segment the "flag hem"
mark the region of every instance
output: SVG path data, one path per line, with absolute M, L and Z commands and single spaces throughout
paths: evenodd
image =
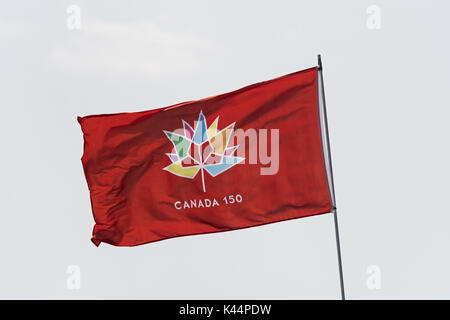
M 332 212 L 332 205 L 326 210 L 320 211 L 317 213 L 312 213 L 304 215 L 297 217 L 285 218 L 253 225 L 235 228 L 224 230 L 216 230 L 212 231 L 187 234 L 178 235 L 154 240 L 139 242 L 134 242 L 130 244 L 120 243 L 113 243 L 112 241 L 102 240 L 95 238 L 95 234 L 90 240 L 98 247 L 102 243 L 106 243 L 113 246 L 122 247 L 133 247 L 151 243 L 172 239 L 190 236 L 206 235 L 210 234 L 226 232 L 237 231 L 241 230 L 255 227 L 259 227 L 276 223 L 315 216 L 327 214 Z

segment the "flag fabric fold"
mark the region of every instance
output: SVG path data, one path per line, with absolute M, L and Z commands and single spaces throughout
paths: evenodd
M 311 68 L 271 80 L 251 85 L 232 92 L 168 107 L 141 112 L 95 115 L 78 118 L 84 137 L 83 167 L 90 193 L 91 205 L 95 223 L 92 240 L 97 246 L 102 242 L 118 246 L 132 246 L 182 236 L 233 230 L 330 212 L 331 203 L 323 152 L 318 99 L 317 68 Z

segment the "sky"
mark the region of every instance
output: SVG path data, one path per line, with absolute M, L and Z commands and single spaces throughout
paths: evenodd
M 449 211 L 447 204 L 450 192 L 450 152 L 448 146 L 450 134 L 450 62 L 445 58 L 450 55 L 448 15 L 450 4 L 444 1 L 196 1 L 48 1 L 17 1 L 0 1 L 0 103 L 3 119 L 0 129 L 2 154 L 0 239 L 2 256 L 0 267 L 0 299 L 83 299 L 103 298 L 146 299 L 340 299 L 333 215 L 323 215 L 230 232 L 179 238 L 131 248 L 120 248 L 107 245 L 96 247 L 89 241 L 94 223 L 91 211 L 89 195 L 80 160 L 83 150 L 83 138 L 76 117 L 93 114 L 142 111 L 231 91 L 243 86 L 315 66 L 317 53 L 322 55 L 346 294 L 348 299 L 450 299 Z M 79 26 L 73 19 L 79 9 Z

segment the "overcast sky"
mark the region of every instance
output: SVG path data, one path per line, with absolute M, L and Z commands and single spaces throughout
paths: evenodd
M 179 238 L 131 248 L 118 248 L 103 244 L 97 249 L 90 241 L 93 223 L 88 190 L 80 161 L 83 145 L 82 134 L 75 117 L 91 114 L 146 110 L 213 95 L 316 65 L 316 54 L 322 53 L 337 201 L 339 212 L 346 292 L 349 299 L 418 298 L 450 298 L 450 231 L 450 214 L 448 206 L 450 191 L 450 110 L 450 47 L 447 40 L 450 36 L 449 1 L 164 1 L 17 1 L 0 1 L 0 105 L 2 113 L 0 166 L 1 222 L 0 298 L 290 298 L 340 298 L 333 221 L 330 214 L 231 232 Z M 80 271 L 81 288 L 67 287 L 69 265 Z M 73 7 L 67 12 L 70 4 L 81 10 L 80 28 L 73 28 Z M 373 275 L 381 273 L 381 288 L 373 288 Z

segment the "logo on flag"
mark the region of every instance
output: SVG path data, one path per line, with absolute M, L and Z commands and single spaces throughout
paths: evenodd
M 193 129 L 186 121 L 182 120 L 183 125 L 183 129 L 172 132 L 163 130 L 164 132 L 173 145 L 173 152 L 166 154 L 172 163 L 163 169 L 175 175 L 185 178 L 193 179 L 200 171 L 202 180 L 203 191 L 206 192 L 204 174 L 204 170 L 213 177 L 215 177 L 246 159 L 243 157 L 232 156 L 240 145 L 230 145 L 231 137 L 233 133 L 235 122 L 218 131 L 218 116 L 211 125 L 207 127 L 206 119 L 201 110 L 197 121 Z

